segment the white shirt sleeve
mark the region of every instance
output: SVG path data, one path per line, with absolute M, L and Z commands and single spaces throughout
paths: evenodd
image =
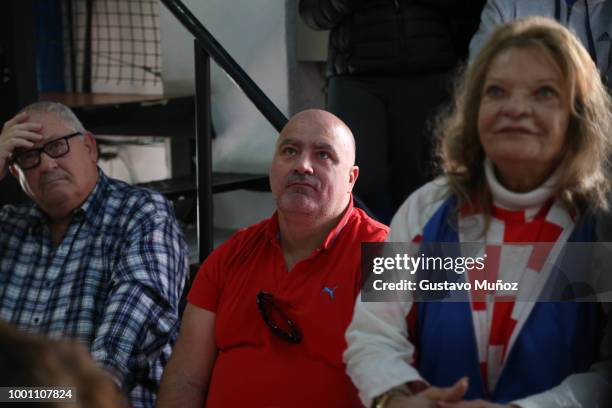
M 424 380 L 412 365 L 414 353 L 414 345 L 409 341 L 406 317 L 412 306 L 412 302 L 407 301 L 371 302 L 362 302 L 359 295 L 356 302 L 353 319 L 346 332 L 348 347 L 344 354 L 344 360 L 347 365 L 347 372 L 358 389 L 360 398 L 366 407 L 371 406 L 373 398 L 398 385 L 415 380 Z M 391 224 L 391 231 L 386 241 L 410 243 L 421 231 L 425 223 L 442 202 L 440 198 L 445 190 L 437 180 L 424 186 L 408 198 L 395 215 Z
M 344 360 L 347 365 L 347 372 L 358 389 L 361 401 L 367 407 L 371 406 L 373 398 L 398 385 L 411 381 L 423 379 L 412 365 L 414 351 L 414 346 L 408 340 L 407 328 L 405 319 L 413 303 L 408 302 L 363 302 L 358 298 L 356 304 L 353 319 L 346 333 L 348 347 L 344 354 Z

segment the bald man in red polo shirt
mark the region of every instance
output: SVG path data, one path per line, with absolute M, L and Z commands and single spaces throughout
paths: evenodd
M 201 267 L 190 291 L 179 337 L 163 376 L 157 406 L 164 407 L 361 407 L 357 392 L 346 373 L 341 354 L 346 347 L 344 333 L 351 319 L 355 300 L 360 288 L 360 243 L 384 241 L 389 228 L 369 218 L 362 210 L 353 207 L 352 190 L 360 170 L 354 165 L 355 143 L 349 128 L 333 114 L 319 110 L 308 110 L 295 115 L 282 130 L 277 142 L 270 174 L 270 184 L 278 209 L 270 218 L 237 233 L 208 257 Z

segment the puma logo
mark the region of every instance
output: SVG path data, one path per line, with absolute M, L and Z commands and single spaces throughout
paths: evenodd
M 327 287 L 324 287 L 322 291 L 328 293 L 329 296 L 332 301 L 334 298 L 334 293 L 337 288 L 337 286 L 336 286 L 331 289 Z

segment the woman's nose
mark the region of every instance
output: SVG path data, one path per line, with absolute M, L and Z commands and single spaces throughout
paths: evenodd
M 521 116 L 532 112 L 532 107 L 531 102 L 528 97 L 518 93 L 516 93 L 509 96 L 504 103 L 503 110 L 504 113 L 510 116 Z

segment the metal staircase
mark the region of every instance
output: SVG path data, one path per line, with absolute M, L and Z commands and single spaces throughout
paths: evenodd
M 202 262 L 213 249 L 213 213 L 212 194 L 239 189 L 269 190 L 267 175 L 260 175 L 233 173 L 217 173 L 212 171 L 211 77 L 210 70 L 211 59 L 230 76 L 273 127 L 279 132 L 288 120 L 285 116 L 263 92 L 202 24 L 180 0 L 160 0 L 164 5 L 194 37 L 195 73 L 195 95 L 159 96 L 126 95 L 52 94 L 43 95 L 42 99 L 58 100 L 71 107 L 87 128 L 97 134 L 136 136 L 142 135 L 172 137 L 173 174 L 175 178 L 139 184 L 158 191 L 173 199 L 183 196 L 196 198 L 197 217 L 198 262 Z M 193 172 L 191 160 L 195 141 L 196 168 Z M 363 208 L 359 199 L 355 197 L 355 204 Z

